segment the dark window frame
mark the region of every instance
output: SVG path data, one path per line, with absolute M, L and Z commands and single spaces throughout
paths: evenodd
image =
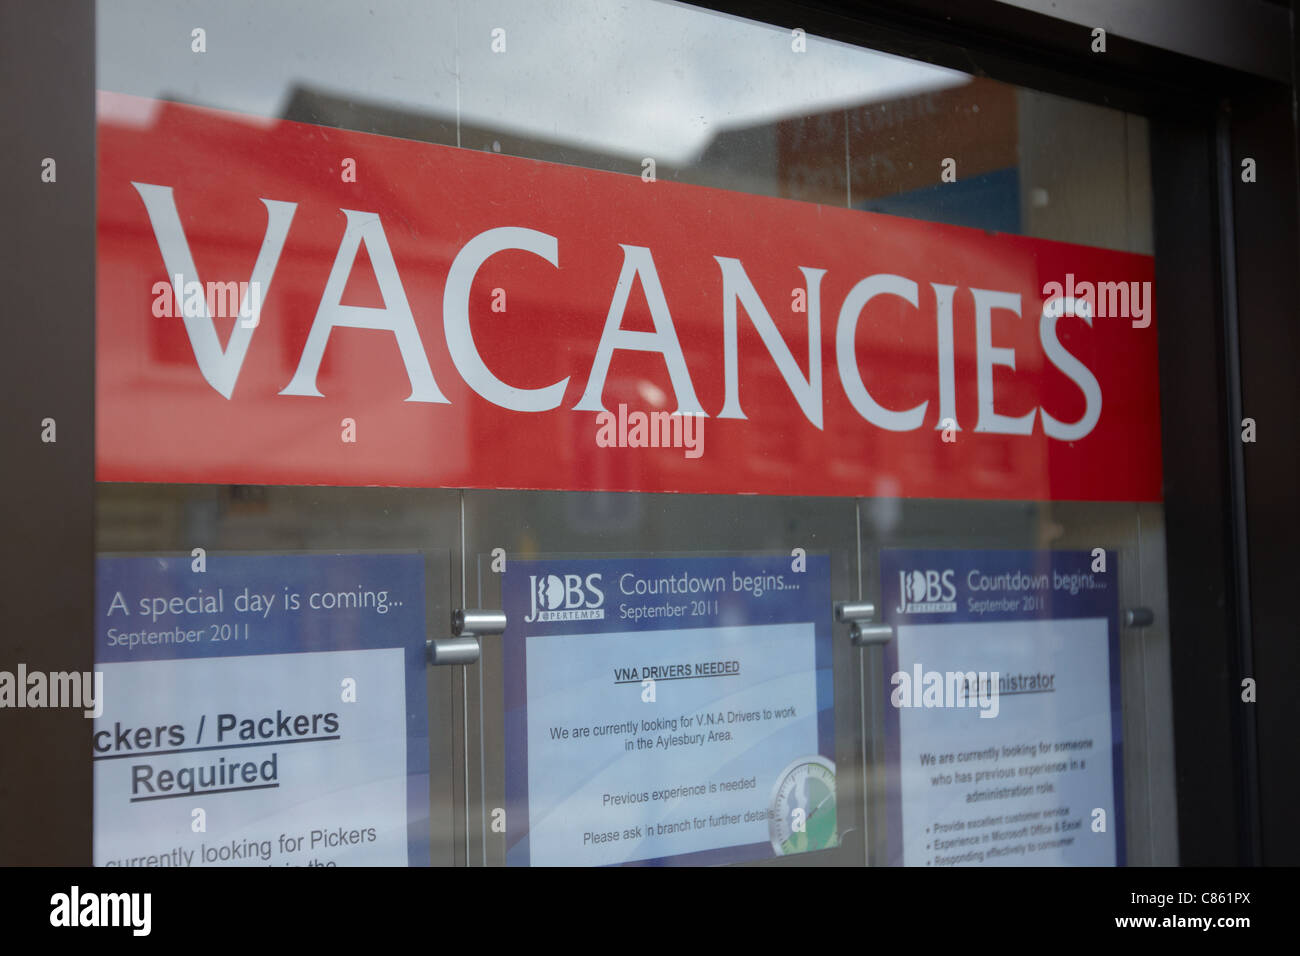
M 1166 329 L 1160 354 L 1180 854 L 1183 864 L 1296 863 L 1300 858 L 1300 829 L 1290 809 L 1300 802 L 1300 774 L 1292 758 L 1300 701 L 1293 682 L 1300 667 L 1291 599 L 1296 581 L 1296 350 L 1297 195 L 1294 89 L 1112 36 L 1103 59 L 1088 52 L 1088 29 L 993 1 L 888 0 L 864 11 L 847 2 L 757 2 L 700 5 L 1151 117 L 1157 277 Z M 20 237 L 2 265 L 11 314 L 39 318 L 12 329 L 0 366 L 9 397 L 0 407 L 0 440 L 9 451 L 8 493 L 0 498 L 0 532 L 9 543 L 0 578 L 4 659 L 50 670 L 90 670 L 93 619 L 95 290 L 94 0 L 0 6 L 0 99 L 8 129 L 0 176 L 13 192 L 6 228 Z M 74 711 L 11 712 L 0 725 L 7 777 L 0 833 L 6 863 L 89 864 L 91 857 L 92 793 L 89 722 Z M 1242 413 L 1258 418 L 1259 443 L 1242 446 L 1236 421 Z M 1245 155 L 1260 162 L 1260 182 L 1243 185 L 1235 164 Z M 40 161 L 46 155 L 58 159 L 58 184 L 40 182 Z M 1259 703 L 1241 703 L 1241 678 L 1259 680 Z M 56 418 L 59 442 L 40 443 L 40 421 Z

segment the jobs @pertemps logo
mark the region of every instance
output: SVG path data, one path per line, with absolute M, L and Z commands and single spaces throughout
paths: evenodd
M 896 610 L 900 613 L 946 613 L 955 612 L 957 608 L 955 601 L 956 591 L 953 581 L 954 571 L 950 569 L 941 572 L 934 570 L 899 571 L 899 587 L 901 604 Z
M 603 620 L 605 613 L 603 608 L 604 596 L 600 586 L 601 573 L 588 574 L 585 580 L 578 574 L 549 574 L 542 576 L 530 575 L 531 610 L 525 621 L 529 623 L 550 621 Z

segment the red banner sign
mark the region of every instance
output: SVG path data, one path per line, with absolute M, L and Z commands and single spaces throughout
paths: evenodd
M 102 93 L 99 108 L 97 472 L 104 481 L 420 486 L 997 499 L 1160 500 L 1161 478 L 1156 334 L 1150 257 L 749 195 Z

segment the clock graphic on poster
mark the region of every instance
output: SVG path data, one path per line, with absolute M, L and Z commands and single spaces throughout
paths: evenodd
M 777 856 L 835 847 L 838 843 L 834 763 L 822 756 L 800 757 L 790 763 L 777 778 L 773 791 L 769 815 L 769 836 Z

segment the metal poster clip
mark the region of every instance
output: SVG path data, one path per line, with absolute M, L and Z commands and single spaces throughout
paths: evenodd
M 875 617 L 875 607 L 873 603 L 867 602 L 840 602 L 835 605 L 835 619 L 840 622 L 869 621 Z
M 1145 628 L 1151 626 L 1154 622 L 1154 614 L 1152 610 L 1146 607 L 1134 607 L 1125 610 L 1125 626 L 1132 628 Z
M 854 622 L 850 625 L 849 634 L 851 643 L 859 647 L 887 643 L 894 638 L 894 631 L 892 625 L 880 623 L 864 623 Z

